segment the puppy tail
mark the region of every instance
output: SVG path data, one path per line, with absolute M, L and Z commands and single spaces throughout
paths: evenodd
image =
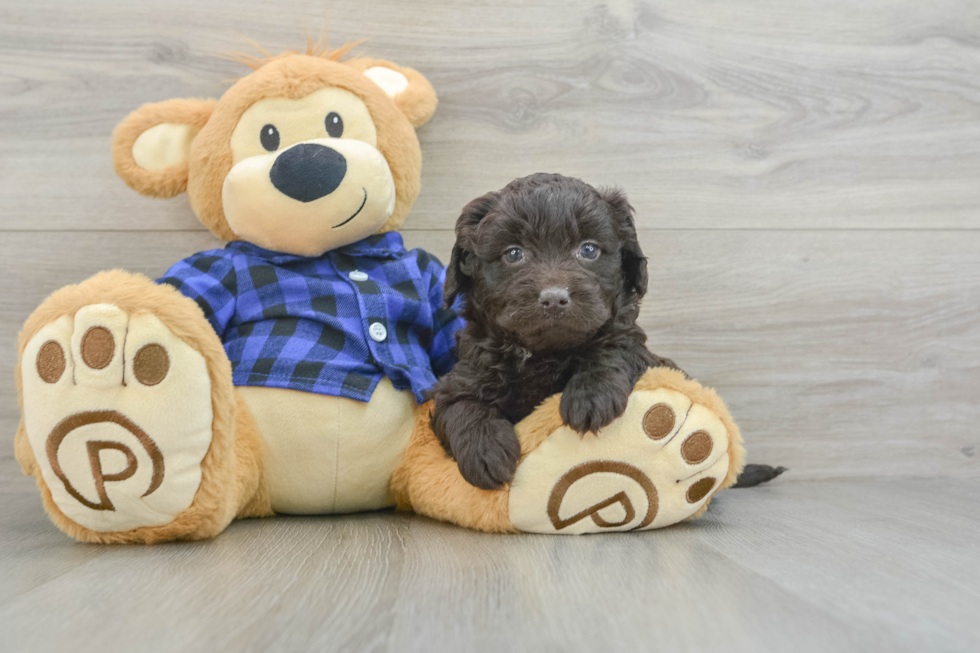
M 774 467 L 762 464 L 747 464 L 735 483 L 732 488 L 742 488 L 753 487 L 771 481 L 780 475 L 788 469 L 782 466 Z

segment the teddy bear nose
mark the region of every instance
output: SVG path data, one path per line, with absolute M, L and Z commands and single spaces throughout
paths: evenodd
M 347 171 L 347 160 L 337 151 L 326 146 L 312 143 L 301 143 L 286 150 L 277 157 L 270 171 L 270 180 L 277 189 L 288 197 L 303 202 L 311 202 L 327 195 L 336 190 L 341 183 Z
M 568 307 L 572 303 L 567 289 L 558 287 L 549 287 L 540 292 L 539 299 L 539 303 L 547 314 L 554 316 L 561 315 Z

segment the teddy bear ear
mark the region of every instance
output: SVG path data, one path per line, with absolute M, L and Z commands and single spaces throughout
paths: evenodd
M 176 99 L 157 103 L 147 104 L 134 111 L 117 126 L 113 134 L 113 155 L 116 172 L 129 186 L 141 194 L 164 198 L 176 196 L 186 190 L 188 181 L 188 156 L 192 141 L 210 117 L 216 105 L 216 100 Z
M 436 94 L 432 86 L 422 74 L 411 68 L 400 66 L 384 60 L 367 58 L 360 58 L 344 62 L 360 71 L 385 91 L 416 129 L 426 123 L 435 111 L 437 100 Z

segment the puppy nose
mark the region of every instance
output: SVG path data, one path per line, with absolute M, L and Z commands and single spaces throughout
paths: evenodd
M 547 314 L 555 316 L 562 314 L 568 307 L 572 303 L 567 289 L 558 287 L 549 287 L 542 291 L 539 296 L 539 303 Z
M 270 179 L 274 186 L 286 196 L 302 202 L 311 202 L 329 194 L 338 188 L 345 176 L 347 169 L 346 159 L 338 152 L 329 147 L 313 143 L 301 143 L 286 150 L 277 157 L 270 171 Z

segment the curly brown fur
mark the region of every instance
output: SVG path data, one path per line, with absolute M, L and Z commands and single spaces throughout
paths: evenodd
M 461 294 L 467 326 L 457 333 L 459 363 L 431 392 L 436 405 L 431 426 L 445 450 L 455 458 L 463 477 L 478 488 L 493 489 L 512 480 L 521 451 L 513 425 L 531 413 L 545 398 L 563 391 L 559 412 L 564 422 L 579 433 L 598 431 L 623 413 L 634 384 L 648 367 L 676 365 L 647 351 L 645 333 L 635 323 L 647 284 L 646 260 L 638 244 L 631 208 L 623 192 L 613 189 L 598 190 L 577 179 L 541 173 L 514 181 L 467 204 L 457 222 L 454 247 L 444 289 L 447 305 Z

